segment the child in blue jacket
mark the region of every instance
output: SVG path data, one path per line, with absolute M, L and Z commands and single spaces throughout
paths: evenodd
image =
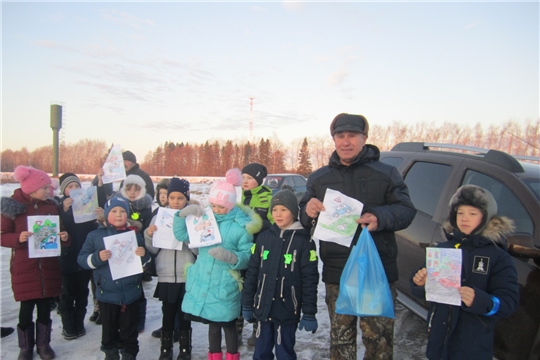
M 507 218 L 497 216 L 497 204 L 491 193 L 485 189 L 472 185 L 466 185 L 459 188 L 451 199 L 449 206 L 449 218 L 443 227 L 445 231 L 448 241 L 436 246 L 443 248 L 456 248 L 462 250 L 461 285 L 459 289 L 462 305 L 458 306 L 434 302 L 430 304 L 427 322 L 428 328 L 428 340 L 426 355 L 429 360 L 451 359 L 460 360 L 491 360 L 493 356 L 493 329 L 497 320 L 511 315 L 517 307 L 519 299 L 517 276 L 515 265 L 507 250 L 505 235 L 513 232 L 513 221 Z M 425 300 L 425 285 L 428 271 L 423 267 L 412 275 L 411 282 L 412 292 Z
M 249 322 L 256 320 L 258 323 L 253 360 L 274 359 L 273 348 L 277 359 L 296 359 L 295 346 L 295 335 L 298 323 L 300 330 L 315 332 L 318 326 L 315 315 L 317 311 L 318 262 L 315 243 L 310 236 L 309 230 L 303 228 L 297 219 L 298 213 L 298 204 L 296 196 L 292 191 L 286 189 L 278 192 L 272 197 L 271 208 L 274 223 L 269 230 L 262 232 L 253 247 L 245 280 L 245 285 L 242 295 L 242 308 L 244 318 Z
M 134 230 L 127 222 L 130 211 L 129 203 L 121 197 L 114 197 L 106 202 L 104 211 L 105 225 L 89 233 L 85 243 L 78 257 L 78 262 L 81 267 L 93 271 L 94 280 L 97 288 L 96 295 L 99 302 L 100 314 L 102 321 L 102 341 L 101 350 L 105 352 L 107 360 L 119 360 L 118 351 L 122 352 L 122 360 L 135 360 L 139 350 L 137 329 L 140 315 L 139 304 L 143 295 L 142 280 L 142 274 L 137 274 L 114 280 L 112 278 L 111 271 L 108 261 L 111 257 L 111 251 L 105 249 L 104 238 L 113 235 Z M 134 254 L 141 258 L 143 264 L 150 259 L 144 248 L 144 241 L 140 233 L 136 233 L 138 246 Z
M 209 325 L 208 339 L 209 343 L 208 360 L 222 360 L 223 356 L 221 351 L 222 329 L 224 333 L 227 351 L 225 360 L 240 360 L 238 349 L 238 336 L 235 325 L 241 309 L 240 300 L 240 295 L 242 283 L 239 271 L 246 268 L 250 254 L 250 249 L 253 244 L 253 234 L 260 230 L 262 222 L 252 209 L 241 205 L 236 205 L 236 186 L 240 185 L 241 179 L 240 169 L 230 169 L 226 175 L 226 181 L 217 181 L 212 185 L 208 198 L 215 216 L 222 242 L 218 244 L 199 248 L 199 254 L 194 264 L 187 269 L 186 284 L 186 291 L 182 305 L 182 309 L 188 319 L 201 322 Z M 178 216 L 174 218 L 173 230 L 176 238 L 180 241 L 189 241 L 186 223 L 186 217 L 191 214 L 198 216 L 202 216 L 203 210 L 199 205 L 189 205 L 179 212 Z

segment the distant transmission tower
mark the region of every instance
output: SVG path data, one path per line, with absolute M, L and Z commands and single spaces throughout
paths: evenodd
M 250 97 L 250 114 L 249 131 L 249 141 L 251 142 L 253 138 L 252 139 L 253 121 L 253 101 L 254 97 Z

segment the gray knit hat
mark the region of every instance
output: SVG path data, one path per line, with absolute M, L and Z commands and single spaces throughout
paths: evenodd
M 279 191 L 274 195 L 272 196 L 271 205 L 270 209 L 272 210 L 275 205 L 281 205 L 287 208 L 292 213 L 295 220 L 298 218 L 298 214 L 299 210 L 298 205 L 298 201 L 294 193 L 288 189 L 284 189 Z
M 458 207 L 462 205 L 466 205 L 474 207 L 478 209 L 482 212 L 483 216 L 481 224 L 471 232 L 471 235 L 476 234 L 481 234 L 491 218 L 497 215 L 497 204 L 492 194 L 486 189 L 473 185 L 465 185 L 460 187 L 452 197 L 449 204 L 449 219 L 450 224 L 454 229 L 458 229 L 456 220 Z

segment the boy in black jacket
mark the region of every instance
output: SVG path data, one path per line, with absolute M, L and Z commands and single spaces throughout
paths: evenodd
M 252 249 L 252 255 L 249 262 L 242 298 L 243 317 L 249 322 L 258 321 L 258 328 L 253 359 L 262 359 L 273 358 L 273 350 L 275 346 L 276 359 L 295 359 L 296 355 L 294 350 L 296 329 L 298 324 L 300 329 L 315 332 L 318 326 L 315 316 L 317 310 L 318 262 L 315 243 L 310 237 L 309 230 L 304 229 L 297 220 L 298 212 L 298 205 L 296 197 L 290 190 L 281 190 L 272 198 L 271 205 L 272 216 L 275 222 L 270 229 L 261 233 Z

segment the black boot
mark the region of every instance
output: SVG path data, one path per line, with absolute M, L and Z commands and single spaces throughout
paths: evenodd
M 39 322 L 36 322 L 36 338 L 37 352 L 40 356 L 42 360 L 50 360 L 55 358 L 55 354 L 54 350 L 50 346 L 51 334 L 52 320 L 47 324 L 43 324 Z
M 243 342 L 242 337 L 243 328 L 244 324 L 244 320 L 243 316 L 239 316 L 236 321 L 236 327 L 238 335 L 238 347 L 240 347 L 241 346 Z
M 86 334 L 86 330 L 84 325 L 84 321 L 86 314 L 86 307 L 82 308 L 79 308 L 75 307 L 74 320 L 75 331 L 77 336 L 77 337 L 81 337 L 85 335 Z
M 94 298 L 93 301 L 94 309 L 92 314 L 89 318 L 90 321 L 95 322 L 99 315 L 99 304 L 98 300 Z
M 33 323 L 24 330 L 17 326 L 18 339 L 19 343 L 20 351 L 18 358 L 18 360 L 32 360 L 33 356 L 34 340 L 34 323 Z
M 67 340 L 72 340 L 77 338 L 77 334 L 75 329 L 74 312 L 74 307 L 69 305 L 64 301 L 61 301 L 59 308 L 62 322 L 62 336 Z
M 126 352 L 122 352 L 122 355 L 121 360 L 136 360 L 136 356 L 133 355 Z
M 14 332 L 14 328 L 8 327 L 1 327 L 1 338 L 7 337 L 8 336 Z
M 172 360 L 173 356 L 173 338 L 172 340 L 173 333 L 172 331 L 168 332 L 162 330 L 161 341 L 161 351 L 160 355 L 159 360 Z
M 254 322 L 253 325 L 253 331 L 251 335 L 247 340 L 247 345 L 250 346 L 255 346 L 256 340 L 256 334 L 257 330 L 258 322 Z
M 179 346 L 180 352 L 177 358 L 177 360 L 190 360 L 191 358 L 191 348 L 192 350 L 191 341 L 192 331 L 191 329 L 189 330 L 184 330 L 180 331 L 179 338 Z
M 140 333 L 144 332 L 145 326 L 146 315 L 147 307 L 147 300 L 145 297 L 139 304 L 139 308 L 140 314 L 139 323 L 137 329 L 138 333 Z
M 102 350 L 105 354 L 105 359 L 103 360 L 120 360 L 120 357 L 119 352 L 117 348 L 105 349 L 102 348 Z

